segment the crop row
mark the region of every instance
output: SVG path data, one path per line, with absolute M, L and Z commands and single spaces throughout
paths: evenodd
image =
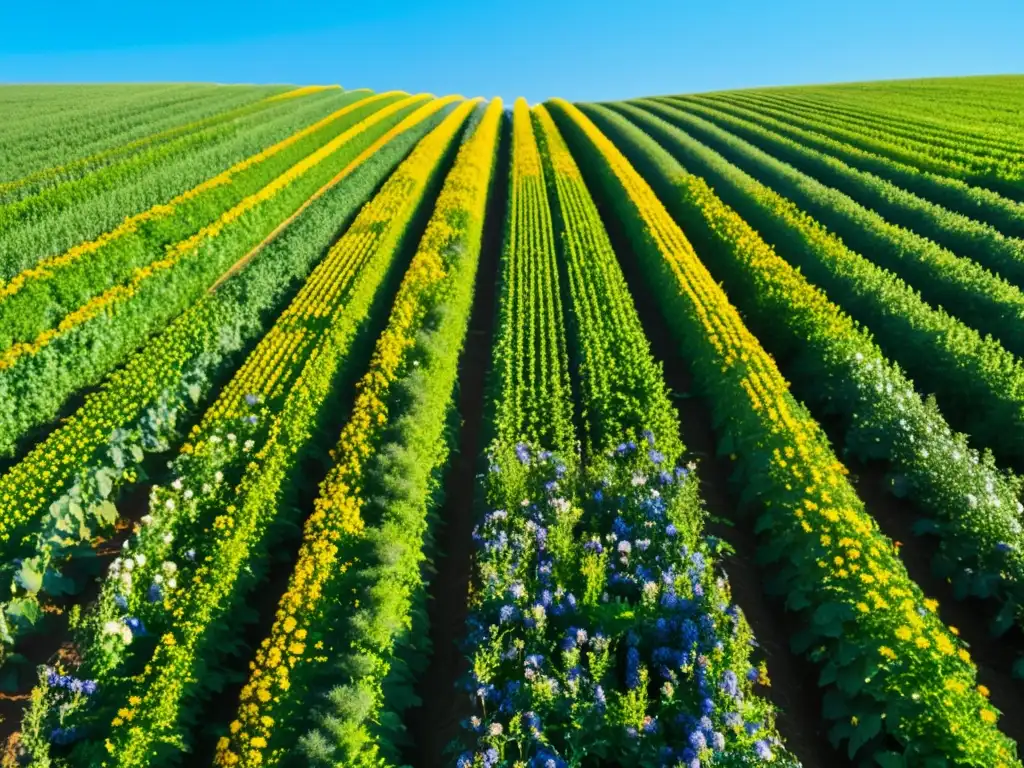
M 773 732 L 770 707 L 750 691 L 759 674 L 748 662 L 750 632 L 736 608 L 728 606 L 728 587 L 710 565 L 711 547 L 697 540 L 702 516 L 695 477 L 676 463 L 682 453 L 676 416 L 647 344 L 601 220 L 560 135 L 544 108 L 536 108 L 534 117 L 555 214 L 567 284 L 570 334 L 578 356 L 582 426 L 588 438 L 586 471 L 577 472 L 578 461 L 523 442 L 494 444 L 485 489 L 491 509 L 477 526 L 477 579 L 467 645 L 472 651 L 472 674 L 466 684 L 476 707 L 466 724 L 460 766 L 577 764 L 584 756 L 625 764 L 667 764 L 755 759 L 792 764 Z M 515 106 L 516 156 L 532 171 L 533 131 L 524 101 Z M 503 280 L 524 277 L 527 291 L 542 286 L 515 268 L 517 250 L 507 249 Z M 649 414 L 664 431 L 662 444 L 642 425 Z M 621 371 L 591 371 L 589 365 L 621 365 Z
M 1021 184 L 1021 167 L 1019 163 L 1006 162 L 984 165 L 972 162 L 962 154 L 958 155 L 946 153 L 944 157 L 929 149 L 917 145 L 904 143 L 887 133 L 879 131 L 871 132 L 855 131 L 824 123 L 813 117 L 806 117 L 787 109 L 781 109 L 770 102 L 758 100 L 757 108 L 769 115 L 817 132 L 858 148 L 873 152 L 936 174 L 956 178 L 971 184 L 986 187 L 1019 201 L 1024 194 Z
M 38 170 L 66 163 L 177 124 L 183 119 L 193 119 L 286 90 L 280 86 L 262 87 L 240 86 L 226 88 L 204 85 L 172 85 L 161 87 L 148 86 L 141 89 L 119 88 L 76 88 L 76 93 L 62 93 L 60 88 L 53 87 L 5 105 L 5 121 L 0 152 L 0 180 L 12 181 Z
M 64 253 L 119 227 L 124 221 L 165 203 L 300 131 L 368 93 L 364 91 L 341 93 L 335 91 L 314 95 L 296 103 L 266 102 L 233 120 L 188 133 L 129 156 L 120 162 L 104 166 L 79 178 L 73 178 L 0 206 L 0 265 L 4 265 L 1 279 L 12 280 L 22 271 L 57 258 L 58 265 Z
M 179 445 L 192 413 L 208 401 L 236 360 L 262 336 L 283 305 L 336 238 L 342 225 L 348 222 L 404 156 L 440 117 L 415 112 L 375 141 L 351 162 L 349 175 L 319 198 L 245 267 L 201 299 L 138 352 L 51 435 L 0 479 L 0 499 L 6 512 L 0 537 L 4 577 L 11 581 L 11 596 L 4 604 L 5 646 L 27 631 L 45 627 L 43 606 L 54 594 L 79 592 L 90 571 L 72 580 L 62 572 L 84 543 L 109 531 L 118 493 L 141 479 L 146 454 L 163 453 Z
M 306 527 L 299 557 L 269 633 L 259 648 L 242 692 L 237 717 L 219 746 L 216 764 L 230 766 L 278 765 L 293 750 L 304 727 L 315 726 L 301 741 L 310 765 L 376 765 L 383 759 L 397 765 L 401 733 L 387 723 L 398 722 L 410 692 L 401 689 L 402 667 L 411 664 L 403 645 L 425 658 L 422 640 L 403 637 L 407 632 L 423 633 L 414 614 L 422 613 L 423 564 L 429 513 L 435 503 L 437 476 L 448 454 L 445 432 L 455 386 L 458 360 L 468 325 L 486 208 L 503 109 L 496 99 L 463 144 L 441 191 L 432 217 L 396 297 L 387 328 L 377 342 L 370 368 L 358 385 L 354 410 L 333 453 L 334 461 Z M 310 718 L 309 701 L 321 692 L 332 703 Z
M 97 605 L 83 621 L 80 674 L 99 683 L 99 696 L 77 698 L 72 707 L 80 721 L 69 723 L 63 689 L 52 688 L 47 706 L 65 730 L 80 724 L 90 737 L 77 746 L 70 759 L 124 766 L 160 764 L 188 745 L 184 739 L 204 692 L 217 688 L 217 665 L 230 650 L 233 625 L 263 567 L 275 524 L 295 516 L 286 503 L 288 484 L 302 481 L 294 475 L 317 427 L 359 329 L 364 327 L 376 295 L 392 270 L 399 247 L 444 156 L 474 105 L 464 102 L 423 139 L 310 276 L 306 284 L 190 434 L 172 468 L 173 482 L 152 492 L 150 512 L 106 577 Z M 421 108 L 436 112 L 456 99 L 447 96 Z M 133 643 L 134 637 L 145 634 L 153 641 Z
M 906 164 L 844 143 L 824 135 L 757 112 L 753 106 L 725 98 L 701 99 L 694 97 L 678 97 L 674 100 L 681 104 L 698 103 L 733 116 L 753 121 L 775 133 L 840 160 L 850 166 L 875 175 L 942 206 L 990 225 L 1009 237 L 1024 238 L 1024 205 L 985 188 L 970 185 L 965 182 L 918 169 Z
M 793 397 L 774 363 L 749 331 L 657 197 L 616 147 L 577 108 L 558 100 L 551 103 L 555 116 L 590 176 L 630 235 L 643 272 L 711 405 L 722 451 L 734 457 L 748 498 L 759 499 L 760 556 L 773 573 L 770 588 L 786 596 L 789 609 L 799 612 L 801 630 L 793 639 L 795 649 L 821 668 L 820 684 L 826 689 L 824 711 L 834 743 L 845 743 L 851 756 L 862 755 L 884 765 L 902 765 L 904 760 L 949 760 L 968 765 L 1018 765 L 1012 743 L 995 728 L 997 713 L 975 687 L 976 671 L 967 650 L 935 614 L 936 607 L 910 579 L 893 546 L 863 508 L 819 426 Z
M 741 215 L 792 264 L 802 270 L 828 297 L 871 331 L 885 353 L 919 381 L 927 381 L 951 423 L 972 434 L 979 444 L 1018 464 L 1021 459 L 1021 437 L 1024 426 L 1024 364 L 992 338 L 986 338 L 942 310 L 932 308 L 904 282 L 852 250 L 803 211 L 679 129 L 644 110 L 623 103 L 614 108 L 671 149 L 687 168 L 708 179 L 718 195 Z
M 642 106 L 661 118 L 690 133 L 763 183 L 791 200 L 832 230 L 848 244 L 882 267 L 897 274 L 918 290 L 926 301 L 944 308 L 983 334 L 991 334 L 1017 355 L 1024 352 L 1024 343 L 1014 329 L 1024 317 L 1024 292 L 968 258 L 960 257 L 935 243 L 887 221 L 877 213 L 860 205 L 847 195 L 821 183 L 701 118 L 653 101 L 645 101 Z
M 140 137 L 64 164 L 44 168 L 14 180 L 0 183 L 0 204 L 7 204 L 38 192 L 47 187 L 79 179 L 88 174 L 115 163 L 122 162 L 136 153 L 190 134 L 193 142 L 201 137 L 207 140 L 216 134 L 207 130 L 260 112 L 271 105 L 330 89 L 326 87 L 302 87 L 254 101 L 246 94 L 241 104 L 234 106 L 231 101 L 220 104 L 220 110 L 205 115 L 206 109 L 195 117 L 187 111 L 180 115 L 178 124 Z
M 1019 620 L 1024 599 L 1024 531 L 1020 526 L 1019 480 L 998 471 L 990 455 L 981 455 L 971 448 L 965 435 L 954 433 L 934 404 L 924 401 L 899 368 L 886 358 L 866 330 L 858 326 L 800 273 L 774 252 L 736 212 L 726 206 L 703 180 L 688 173 L 664 148 L 622 117 L 606 109 L 588 108 L 636 169 L 640 170 L 696 247 L 714 277 L 723 281 L 731 299 L 757 329 L 767 330 L 760 338 L 785 372 L 792 371 L 804 400 L 814 405 L 817 416 L 836 412 L 843 418 L 847 448 L 863 460 L 886 460 L 893 477 L 891 492 L 912 500 L 927 522 L 921 526 L 940 537 L 939 572 L 952 580 L 959 596 L 995 597 L 1001 609 L 995 628 L 1000 635 Z
M 424 99 L 410 96 L 378 109 L 302 159 L 183 240 L 173 243 L 160 258 L 134 270 L 126 282 L 114 286 L 85 303 L 32 342 L 11 347 L 0 358 L 0 392 L 4 394 L 0 425 L 1 444 L 9 451 L 12 444 L 28 428 L 51 417 L 69 394 L 96 381 L 144 340 L 151 331 L 189 306 L 237 261 L 242 260 L 312 197 L 319 195 L 346 174 L 350 161 Z
M 830 185 L 849 195 L 858 203 L 874 210 L 891 222 L 915 231 L 960 255 L 973 260 L 1019 287 L 1024 284 L 1024 240 L 1006 237 L 993 228 L 929 202 L 874 175 L 854 169 L 834 157 L 802 146 L 797 142 L 780 136 L 758 124 L 694 104 L 686 104 L 682 108 L 693 112 L 822 182 Z M 665 101 L 675 107 L 678 102 Z

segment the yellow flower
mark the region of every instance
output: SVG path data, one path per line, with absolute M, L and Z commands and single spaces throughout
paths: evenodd
M 906 626 L 900 626 L 896 631 L 896 635 L 900 640 L 909 641 L 912 636 L 912 632 L 910 628 Z
M 895 652 L 891 648 L 887 646 L 881 646 L 879 649 L 880 654 L 884 657 L 890 660 L 895 660 L 897 656 Z
M 988 698 L 990 694 L 989 690 L 986 686 L 978 684 L 977 690 L 983 697 Z
M 994 724 L 997 720 L 997 716 L 992 710 L 984 708 L 980 710 L 980 716 L 983 722 L 990 724 Z

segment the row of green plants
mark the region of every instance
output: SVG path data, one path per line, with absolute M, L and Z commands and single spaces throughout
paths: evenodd
M 875 175 L 937 204 L 990 225 L 1007 236 L 1017 238 L 1024 237 L 1024 205 L 986 188 L 971 185 L 960 180 L 938 175 L 842 142 L 757 111 L 754 104 L 723 95 L 714 98 L 700 97 L 677 97 L 676 101 L 682 103 L 698 103 L 740 118 L 751 120 L 787 138 L 841 160 L 849 166 Z
M 488 509 L 476 528 L 476 575 L 466 642 L 473 669 L 463 684 L 475 705 L 454 748 L 457 766 L 568 766 L 596 761 L 633 765 L 797 764 L 780 744 L 769 704 L 752 690 L 765 673 L 750 663 L 752 634 L 711 561 L 720 544 L 700 538 L 703 516 L 693 465 L 684 468 L 678 421 L 599 215 L 563 139 L 543 106 L 530 113 L 522 100 L 515 107 L 512 198 L 531 194 L 525 180 L 547 181 L 549 199 L 535 202 L 553 210 L 545 216 L 510 218 L 501 279 L 535 295 L 531 306 L 549 306 L 558 287 L 535 280 L 522 238 L 513 238 L 513 227 L 545 227 L 558 235 L 557 259 L 561 274 L 584 439 L 582 454 L 568 441 L 559 453 L 522 441 L 504 443 L 502 436 L 533 429 L 523 413 L 501 409 L 483 487 Z M 565 379 L 560 402 L 523 397 L 526 408 L 554 419 L 553 407 L 571 413 L 570 382 Z M 545 336 L 544 323 L 559 320 L 538 312 L 535 318 L 502 314 L 503 320 L 528 325 L 535 338 Z M 505 402 L 520 381 L 502 376 L 498 358 L 498 397 Z M 515 354 L 535 354 L 529 343 Z M 646 426 L 649 422 L 664 432 L 658 437 Z
M 801 116 L 811 115 L 817 120 L 857 134 L 869 136 L 882 136 L 900 146 L 934 154 L 938 157 L 985 168 L 994 164 L 1013 164 L 1018 158 L 1020 146 L 1014 147 L 998 140 L 993 141 L 957 130 L 948 122 L 941 127 L 933 127 L 919 121 L 909 124 L 898 119 L 862 112 L 850 113 L 849 108 L 841 108 L 831 104 L 811 103 L 790 94 L 776 94 L 772 99 L 775 105 Z
M 778 94 L 780 104 L 788 103 L 806 108 L 820 109 L 823 115 L 835 115 L 849 125 L 850 119 L 877 128 L 887 128 L 897 135 L 920 139 L 948 147 L 960 146 L 977 149 L 977 154 L 984 154 L 988 151 L 995 150 L 1005 157 L 1008 152 L 1018 151 L 1024 147 L 1018 138 L 1005 134 L 998 136 L 979 131 L 977 123 L 970 125 L 947 119 L 940 121 L 903 109 L 900 101 L 890 102 L 884 114 L 875 109 L 867 109 L 835 100 L 824 101 L 792 94 Z
M 973 450 L 966 435 L 952 431 L 935 404 L 921 396 L 900 369 L 885 356 L 866 330 L 851 319 L 767 244 L 740 216 L 721 201 L 704 180 L 691 174 L 654 140 L 611 109 L 587 108 L 596 122 L 643 175 L 692 242 L 713 276 L 723 282 L 730 297 L 802 396 L 820 418 L 837 413 L 842 419 L 846 449 L 862 461 L 882 460 L 888 463 L 890 493 L 910 499 L 920 514 L 918 531 L 939 537 L 935 571 L 943 578 L 952 580 L 956 596 L 990 599 L 998 609 L 991 630 L 999 636 L 1024 619 L 1024 530 L 1021 525 L 1021 479 L 998 469 L 990 453 Z
M 350 372 L 353 346 L 390 274 L 404 266 L 395 263 L 413 220 L 474 104 L 468 101 L 455 108 L 407 157 L 313 272 L 301 290 L 191 432 L 172 465 L 170 484 L 153 488 L 148 511 L 103 580 L 99 598 L 79 623 L 76 645 L 80 664 L 59 673 L 93 681 L 98 689 L 90 696 L 67 697 L 67 689 L 41 681 L 41 691 L 26 717 L 24 735 L 34 762 L 56 758 L 52 745 L 72 745 L 63 763 L 152 766 L 173 762 L 189 749 L 203 699 L 224 684 L 225 660 L 240 650 L 237 628 L 246 622 L 246 599 L 265 573 L 269 548 L 295 520 L 297 511 L 288 491 L 302 484 L 301 462 L 315 446 L 317 429 L 331 421 L 332 392 Z M 458 99 L 451 97 L 430 101 L 421 111 L 438 112 Z
M 655 115 L 690 133 L 763 183 L 791 200 L 840 237 L 848 246 L 907 281 L 930 303 L 943 308 L 983 334 L 990 334 L 1001 341 L 1006 348 L 1018 355 L 1024 353 L 1024 341 L 1014 329 L 1024 316 L 1024 291 L 968 258 L 961 257 L 927 239 L 887 221 L 877 213 L 858 204 L 846 194 L 821 183 L 701 118 L 652 100 L 640 104 Z
M 436 113 L 423 119 L 413 115 L 371 144 L 349 176 L 313 204 L 239 272 L 197 302 L 135 354 L 51 434 L 0 478 L 0 499 L 6 512 L 0 524 L 0 574 L 11 590 L 2 610 L 3 667 L 10 684 L 21 669 L 12 664 L 22 657 L 8 655 L 22 636 L 57 632 L 61 622 L 48 607 L 63 596 L 80 594 L 101 566 L 91 542 L 111 535 L 121 514 L 118 499 L 147 478 L 146 466 L 181 445 L 195 415 L 206 407 L 227 376 L 264 333 L 344 228 L 409 151 L 442 117 Z
M 768 129 L 767 124 L 759 124 L 695 104 L 686 103 L 683 108 L 704 118 L 822 182 L 847 194 L 858 203 L 877 212 L 889 221 L 921 235 L 963 257 L 969 258 L 1019 287 L 1024 284 L 1024 240 L 1005 236 L 994 228 L 930 202 L 872 174 L 852 168 L 839 159 L 799 144 Z M 678 102 L 666 100 L 665 103 L 678 105 Z
M 183 115 L 212 114 L 238 98 L 254 100 L 282 91 L 281 86 L 234 86 L 225 88 L 206 85 L 173 84 L 118 87 L 49 86 L 44 88 L 22 89 L 20 96 L 12 98 L 10 89 L 5 110 L 4 141 L 0 143 L 0 180 L 12 181 L 45 168 L 66 163 L 178 123 Z
M 221 766 L 334 765 L 399 765 L 407 739 L 401 726 L 403 711 L 416 702 L 412 684 L 416 673 L 425 667 L 430 649 L 425 641 L 425 582 L 432 545 L 432 521 L 440 495 L 440 479 L 447 458 L 458 364 L 471 312 L 485 215 L 503 117 L 502 102 L 496 100 L 477 110 L 394 302 L 388 326 L 378 340 L 369 369 L 358 384 L 355 406 L 332 455 L 334 460 L 306 526 L 299 555 L 271 627 L 257 651 L 239 698 L 237 715 L 218 745 L 215 763 Z
M 969 156 L 964 153 L 947 153 L 943 157 L 932 149 L 901 141 L 887 132 L 875 131 L 852 130 L 818 119 L 817 115 L 803 116 L 788 107 L 780 108 L 774 101 L 758 99 L 758 107 L 770 115 L 815 131 L 842 142 L 870 151 L 942 176 L 956 178 L 971 184 L 989 188 L 1020 202 L 1024 195 L 1020 163 L 1004 162 L 980 163 L 971 161 Z
M 92 172 L 116 163 L 123 163 L 136 154 L 189 134 L 215 137 L 220 133 L 205 130 L 236 121 L 280 102 L 320 91 L 301 88 L 255 100 L 251 93 L 226 91 L 223 98 L 217 100 L 215 109 L 211 110 L 210 105 L 202 104 L 202 108 L 183 109 L 178 116 L 179 122 L 171 127 L 156 131 L 63 164 L 47 167 L 11 181 L 0 182 L 0 204 L 6 205 L 37 193 L 49 187 L 77 180 Z
M 785 596 L 787 607 L 796 613 L 791 645 L 818 668 L 823 695 L 823 714 L 831 740 L 853 758 L 884 766 L 938 764 L 982 766 L 1019 765 L 1013 743 L 996 728 L 998 714 L 977 686 L 975 667 L 966 648 L 937 615 L 937 602 L 927 598 L 910 578 L 893 545 L 866 512 L 817 422 L 789 391 L 787 383 L 651 189 L 620 152 L 580 110 L 557 99 L 549 106 L 591 183 L 626 230 L 642 273 L 710 406 L 721 452 L 735 461 L 734 477 L 755 514 L 759 559 L 766 569 L 768 593 Z
M 323 109 L 297 115 L 286 107 L 266 121 L 254 119 L 255 133 L 245 131 L 227 147 L 231 156 L 203 155 L 216 147 L 201 141 L 176 162 L 165 163 L 155 176 L 186 174 L 189 178 L 170 195 L 162 182 L 152 187 L 146 175 L 134 181 L 143 181 L 152 196 L 144 201 L 118 200 L 109 217 L 110 226 L 95 230 L 100 221 L 90 222 L 84 238 L 77 238 L 76 227 L 65 222 L 61 208 L 71 201 L 63 193 L 81 191 L 86 195 L 86 204 L 109 210 L 110 199 L 90 197 L 89 190 L 74 190 L 62 185 L 47 192 L 58 198 L 56 209 L 27 219 L 30 229 L 43 225 L 62 234 L 71 247 L 55 252 L 21 247 L 21 239 L 13 237 L 10 247 L 32 260 L 31 267 L 16 274 L 0 288 L 0 350 L 17 343 L 32 341 L 92 297 L 127 279 L 134 271 L 157 259 L 176 243 L 187 238 L 358 121 L 381 103 L 362 91 L 344 96 L 341 104 L 322 105 L 343 114 L 323 122 L 316 119 Z M 112 180 L 119 195 L 135 189 L 123 166 L 114 166 L 89 175 L 78 184 L 85 186 Z M 41 199 L 39 195 L 17 204 L 30 204 Z M 325 123 L 318 130 L 308 131 L 319 122 Z M 135 158 L 145 164 L 149 157 Z M 103 179 L 109 170 L 113 179 Z
M 931 307 L 897 276 L 881 268 L 852 250 L 798 207 L 671 124 L 642 109 L 624 104 L 611 107 L 666 146 L 689 170 L 706 178 L 719 196 L 736 211 L 793 266 L 798 268 L 837 305 L 870 330 L 885 354 L 935 393 L 947 419 L 960 430 L 969 432 L 979 445 L 990 448 L 1009 465 L 1021 467 L 1024 430 L 1024 364 L 994 339 L 986 338 L 942 310 Z
M 306 204 L 348 173 L 353 159 L 424 101 L 425 97 L 409 97 L 380 108 L 305 157 L 188 238 L 175 243 L 162 257 L 136 270 L 127 282 L 110 288 L 64 318 L 56 328 L 27 345 L 15 345 L 0 356 L 0 452 L 10 454 L 18 440 L 27 430 L 52 418 L 71 394 L 96 382 L 144 342 L 151 333 L 189 307 L 226 272 L 257 249 Z

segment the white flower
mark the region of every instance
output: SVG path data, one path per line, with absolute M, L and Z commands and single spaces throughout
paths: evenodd
M 217 471 L 214 476 L 214 478 L 215 482 L 219 483 L 223 481 L 223 474 L 221 471 Z
M 862 353 L 858 351 L 855 355 L 855 359 L 859 362 L 863 361 L 864 357 Z
M 177 568 L 176 563 L 170 561 L 166 561 L 162 563 L 162 570 L 168 574 L 172 574 L 176 572 Z
M 924 458 L 928 458 L 929 454 L 928 450 L 923 448 L 921 450 L 921 456 Z
M 135 562 L 131 559 L 127 559 L 123 564 L 124 570 L 130 573 L 135 567 Z
M 130 547 L 130 541 L 131 540 L 127 539 L 123 542 L 122 547 L 123 550 L 128 550 Z
M 205 483 L 204 483 L 201 488 L 202 493 L 204 494 L 208 494 L 211 492 L 212 488 L 209 484 Z
M 110 634 L 116 635 L 120 635 L 123 624 L 117 621 L 109 621 L 105 623 L 103 628 L 105 633 Z
M 120 578 L 125 591 L 130 591 L 132 586 L 132 578 L 131 573 L 127 571 L 121 574 Z
M 147 514 L 140 518 L 140 522 L 145 526 L 151 525 L 155 521 L 152 515 Z
M 134 555 L 134 559 L 137 565 L 141 567 L 144 566 L 147 561 L 146 556 L 141 552 Z
M 186 489 L 183 495 L 186 500 L 190 500 L 193 496 L 194 494 L 192 490 L 190 489 Z
M 647 478 L 643 475 L 639 473 L 635 473 L 632 477 L 631 481 L 633 486 L 642 486 L 647 482 Z
M 218 435 L 214 435 L 209 438 L 209 442 L 213 444 L 221 443 L 221 439 Z
M 168 531 L 163 535 L 162 539 L 165 544 L 171 544 L 174 537 L 172 532 Z
M 120 632 L 122 640 L 125 645 L 130 645 L 133 639 L 131 629 L 126 625 L 122 625 Z
M 172 499 L 167 499 L 165 503 L 166 510 L 173 511 L 175 507 L 175 505 Z
M 254 440 L 250 439 L 243 443 L 243 448 L 245 452 L 251 451 L 255 444 Z
M 172 577 L 168 579 L 166 583 L 168 588 L 171 589 L 175 589 L 177 585 L 176 580 L 176 579 Z
M 235 442 L 237 438 L 235 434 L 233 433 L 228 433 L 226 437 L 229 442 Z
M 951 455 L 953 459 L 953 460 L 958 461 L 961 459 L 962 455 L 958 450 L 953 450 Z
M 969 506 L 973 508 L 977 506 L 977 497 L 970 493 L 966 496 Z
M 173 489 L 180 491 L 183 486 L 182 480 L 180 478 L 176 478 L 172 483 Z
M 162 583 L 163 581 L 163 575 L 158 573 L 153 576 L 153 583 L 158 585 Z

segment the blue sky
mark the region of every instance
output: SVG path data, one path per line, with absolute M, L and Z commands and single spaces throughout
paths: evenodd
M 1019 0 L 798 0 L 776 3 L 759 0 L 565 0 L 451 0 L 429 3 L 395 0 L 355 3 L 314 0 L 176 0 L 172 2 L 0 0 L 0 82 L 186 81 L 336 83 L 349 87 L 528 98 L 532 102 L 556 95 L 575 100 L 613 99 L 639 95 L 772 85 L 964 74 L 1024 72 L 1024 3 Z

